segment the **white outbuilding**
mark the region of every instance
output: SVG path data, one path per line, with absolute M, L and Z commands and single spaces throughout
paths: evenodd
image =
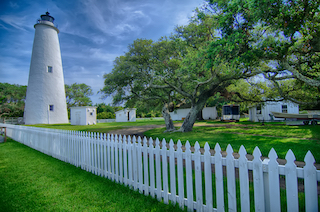
M 71 121 L 71 125 L 89 125 L 96 124 L 96 107 L 90 106 L 82 106 L 80 107 L 71 107 L 70 109 Z
M 285 119 L 281 118 L 274 118 L 271 112 L 289 113 L 294 114 L 299 114 L 299 105 L 295 103 L 288 101 L 281 101 L 277 102 L 267 102 L 263 105 L 259 105 L 253 106 L 249 108 L 249 120 L 253 122 L 268 121 L 281 121 Z
M 136 120 L 136 108 L 129 108 L 125 109 L 115 112 L 116 118 L 116 122 L 135 122 Z
M 171 118 L 173 121 L 182 120 L 187 116 L 191 109 L 192 108 L 186 108 L 184 109 L 177 109 L 170 113 Z M 202 118 L 206 120 L 212 119 L 213 120 L 217 118 L 217 112 L 216 107 L 204 107 L 202 111 Z

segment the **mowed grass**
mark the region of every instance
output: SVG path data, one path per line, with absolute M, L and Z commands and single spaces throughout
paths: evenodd
M 149 130 L 143 134 L 148 137 L 163 139 L 164 137 L 168 143 L 172 138 L 175 143 L 180 139 L 183 144 L 188 140 L 192 146 L 197 140 L 202 148 L 207 141 L 211 148 L 214 148 L 217 142 L 221 146 L 222 150 L 226 150 L 227 145 L 230 144 L 235 152 L 238 152 L 241 145 L 245 147 L 248 154 L 252 154 L 255 147 L 258 146 L 263 156 L 267 157 L 271 148 L 275 149 L 279 158 L 285 159 L 285 155 L 290 148 L 295 155 L 297 161 L 303 161 L 306 154 L 309 149 L 314 156 L 317 163 L 320 163 L 320 125 L 312 126 L 313 125 L 303 126 L 288 126 L 281 122 L 267 122 L 263 125 L 260 123 L 254 123 L 243 119 L 239 122 L 235 122 L 205 121 L 196 122 L 191 132 L 183 133 L 178 132 L 170 133 L 164 133 L 165 129 L 160 126 L 165 124 L 164 120 L 141 120 L 134 122 L 129 122 L 121 123 L 117 122 L 107 123 L 100 123 L 96 125 L 91 125 L 77 126 L 66 124 L 47 125 L 47 124 L 32 126 L 69 130 L 73 130 L 93 132 L 108 133 L 114 130 L 137 126 L 156 125 L 160 125 L 157 129 Z M 183 122 L 181 121 L 174 121 L 175 124 Z
M 149 119 L 147 120 L 138 120 L 135 122 L 116 122 L 104 123 L 100 123 L 93 125 L 80 125 L 62 124 L 46 124 L 28 125 L 25 126 L 29 126 L 38 127 L 49 128 L 58 129 L 69 130 L 84 131 L 91 132 L 108 133 L 108 132 L 116 130 L 125 128 L 138 126 L 155 125 L 165 125 L 165 124 L 164 120 L 160 120 L 154 119 L 153 120 Z
M 8 142 L 0 144 L 0 211 L 6 212 L 15 211 L 182 211 L 177 207 L 164 204 L 148 196 L 146 196 L 102 177 L 97 176 L 51 157 L 30 148 L 8 138 Z
M 180 139 L 183 144 L 188 140 L 192 146 L 193 146 L 197 140 L 202 148 L 205 144 L 207 142 L 212 149 L 218 142 L 222 150 L 226 150 L 228 143 L 232 146 L 234 152 L 238 152 L 241 145 L 243 145 L 246 149 L 248 154 L 252 154 L 255 147 L 258 146 L 263 156 L 267 157 L 271 148 L 275 149 L 278 155 L 278 157 L 284 159 L 288 150 L 291 149 L 295 155 L 297 161 L 303 161 L 308 150 L 310 150 L 318 164 L 320 161 L 320 125 L 314 126 L 288 126 L 283 123 L 266 123 L 263 125 L 260 123 L 254 123 L 246 121 L 235 123 L 226 123 L 210 121 L 196 123 L 204 126 L 194 126 L 193 131 L 184 133 L 179 132 L 167 133 L 163 133 L 166 128 L 158 128 L 150 130 L 144 133 L 145 136 L 162 139 L 165 138 L 168 143 L 171 139 L 176 143 Z

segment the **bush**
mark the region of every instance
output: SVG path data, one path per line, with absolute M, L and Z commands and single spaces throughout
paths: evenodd
M 97 114 L 97 119 L 114 119 L 115 118 L 115 114 L 110 112 L 102 112 Z

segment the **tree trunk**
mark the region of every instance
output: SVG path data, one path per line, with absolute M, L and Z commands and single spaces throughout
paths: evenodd
M 162 114 L 164 118 L 166 126 L 166 131 L 164 132 L 170 132 L 175 130 L 175 128 L 169 112 L 168 105 L 169 104 L 165 103 L 162 109 Z
M 192 131 L 193 127 L 194 124 L 197 119 L 197 117 L 198 113 L 202 110 L 206 102 L 207 98 L 204 98 L 200 100 L 193 106 L 192 106 L 190 111 L 184 121 L 181 127 L 178 131 L 183 132 L 187 132 Z

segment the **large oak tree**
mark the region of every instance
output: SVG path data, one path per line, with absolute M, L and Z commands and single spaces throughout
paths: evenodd
M 129 51 L 123 56 L 116 59 L 113 72 L 105 76 L 105 87 L 101 90 L 107 95 L 114 94 L 114 100 L 118 101 L 131 99 L 139 97 L 148 100 L 164 102 L 166 109 L 173 99 L 183 102 L 188 102 L 191 106 L 191 110 L 179 130 L 183 132 L 191 131 L 198 114 L 202 109 L 209 98 L 219 93 L 235 93 L 240 100 L 250 101 L 247 94 L 251 94 L 251 99 L 255 101 L 252 94 L 258 93 L 265 94 L 262 99 L 279 97 L 296 101 L 306 101 L 301 92 L 302 88 L 317 102 L 319 95 L 319 52 L 318 48 L 319 24 L 319 4 L 307 1 L 242 1 L 234 0 L 228 1 L 217 0 L 208 2 L 205 8 L 197 11 L 196 15 L 187 26 L 176 27 L 176 31 L 170 39 L 161 39 L 156 42 L 138 39 L 129 47 Z M 237 85 L 243 84 L 244 80 L 250 85 L 247 93 Z M 170 117 L 166 118 L 164 110 L 164 115 L 168 128 Z M 317 91 L 316 95 L 310 91 Z M 257 80 L 262 76 L 263 80 Z

